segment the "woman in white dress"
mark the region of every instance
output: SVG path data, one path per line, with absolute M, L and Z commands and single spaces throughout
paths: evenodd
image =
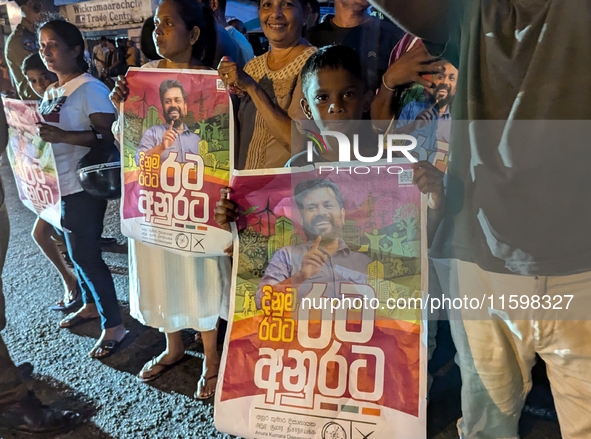
M 205 356 L 203 371 L 195 393 L 195 398 L 204 399 L 211 397 L 215 390 L 220 359 L 217 350 L 217 324 L 220 316 L 227 318 L 231 269 L 229 257 L 197 258 L 180 256 L 165 250 L 130 240 L 129 262 L 130 284 L 130 303 L 132 316 L 145 325 L 158 328 L 165 333 L 167 345 L 166 350 L 146 364 L 138 375 L 138 379 L 145 382 L 156 378 L 183 358 L 185 351 L 180 331 L 188 327 L 201 332 Z M 153 37 L 158 53 L 164 59 L 146 64 L 144 68 L 193 69 L 209 69 L 213 60 L 216 35 L 212 12 L 193 0 L 164 0 L 157 9 L 154 17 L 155 27 Z M 128 92 L 127 80 L 120 76 L 110 98 L 117 108 L 126 99 Z

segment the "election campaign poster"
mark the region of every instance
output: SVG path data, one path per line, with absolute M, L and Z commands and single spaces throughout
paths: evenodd
M 128 98 L 122 106 L 120 125 L 124 184 L 121 211 L 123 234 L 138 241 L 189 256 L 209 256 L 224 255 L 223 250 L 231 244 L 231 233 L 219 228 L 213 219 L 213 209 L 220 196 L 220 189 L 228 185 L 233 156 L 233 125 L 230 96 L 216 72 L 199 70 L 130 69 L 127 75 L 129 90 Z
M 407 160 L 399 159 L 400 163 L 386 163 L 377 176 L 375 167 L 326 165 L 315 167 L 254 171 L 234 171 L 231 199 L 237 204 L 240 215 L 234 247 L 233 286 L 229 324 L 216 396 L 215 426 L 218 430 L 250 439 L 274 438 L 295 439 L 340 439 L 385 438 L 416 439 L 426 436 L 426 335 L 423 324 L 422 299 L 426 286 L 426 268 L 423 207 L 421 193 L 412 184 L 412 171 Z
M 53 226 L 61 229 L 61 197 L 56 164 L 51 144 L 45 142 L 38 136 L 36 124 L 42 121 L 38 112 L 37 101 L 23 101 L 2 97 L 8 128 L 9 139 L 7 147 L 7 156 L 14 174 L 19 196 L 24 205 Z

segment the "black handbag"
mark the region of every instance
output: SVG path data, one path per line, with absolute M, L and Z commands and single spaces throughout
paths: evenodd
M 121 197 L 121 162 L 119 149 L 113 144 L 106 144 L 103 146 L 92 148 L 90 152 L 80 159 L 77 165 L 77 177 L 82 187 L 85 191 L 93 196 L 109 200 L 117 199 Z

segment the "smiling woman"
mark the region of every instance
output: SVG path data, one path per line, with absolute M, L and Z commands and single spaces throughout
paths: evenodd
M 259 6 L 259 17 L 262 29 L 269 42 L 270 51 L 250 61 L 242 70 L 232 61 L 223 61 L 218 68 L 221 77 L 230 90 L 243 94 L 238 115 L 240 130 L 240 138 L 238 156 L 238 169 L 253 169 L 282 167 L 298 149 L 292 150 L 292 122 L 306 119 L 299 104 L 302 96 L 300 74 L 303 64 L 317 50 L 301 37 L 307 11 L 307 0 L 261 0 Z

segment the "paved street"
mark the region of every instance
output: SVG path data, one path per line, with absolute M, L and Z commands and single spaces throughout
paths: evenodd
M 192 398 L 201 366 L 201 346 L 193 342 L 193 334 L 187 331 L 185 338 L 190 355 L 177 367 L 153 383 L 141 384 L 134 377 L 145 362 L 161 352 L 164 346 L 164 337 L 158 331 L 144 327 L 129 317 L 128 302 L 127 256 L 123 254 L 105 253 L 106 259 L 112 269 L 126 324 L 131 332 L 118 354 L 103 361 L 91 360 L 87 354 L 100 332 L 98 322 L 89 322 L 70 331 L 57 328 L 61 314 L 48 309 L 63 293 L 57 274 L 37 248 L 30 235 L 35 216 L 20 203 L 10 170 L 5 159 L 0 171 L 6 186 L 6 196 L 11 223 L 11 241 L 4 273 L 4 283 L 7 302 L 8 326 L 2 334 L 16 363 L 31 361 L 35 367 L 30 384 L 44 401 L 60 397 L 55 406 L 74 408 L 82 412 L 87 420 L 77 431 L 60 437 L 88 439 L 93 438 L 135 439 L 146 438 L 230 438 L 213 428 L 213 407 L 211 403 L 201 403 Z M 429 414 L 429 439 L 456 439 L 455 422 L 459 414 L 459 371 L 447 360 L 436 377 Z M 523 419 L 523 439 L 559 439 L 560 435 L 557 423 L 526 414 Z M 112 202 L 110 208 L 104 236 L 115 236 L 121 244 L 125 242 L 118 229 L 118 203 Z M 534 388 L 537 401 L 527 410 L 547 414 L 549 393 L 545 386 L 541 384 Z

